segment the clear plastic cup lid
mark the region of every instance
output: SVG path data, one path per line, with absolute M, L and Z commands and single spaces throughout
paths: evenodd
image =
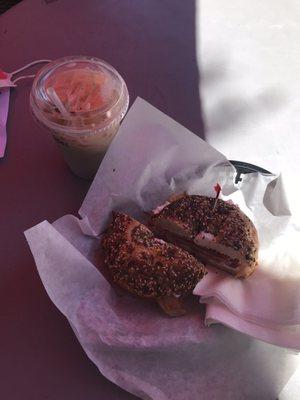
M 123 79 L 115 69 L 104 61 L 94 58 L 79 56 L 61 58 L 51 62 L 41 69 L 34 80 L 30 96 L 31 109 L 38 121 L 50 129 L 67 134 L 86 133 L 96 132 L 103 129 L 107 129 L 110 125 L 119 123 L 127 111 L 129 99 L 126 85 Z

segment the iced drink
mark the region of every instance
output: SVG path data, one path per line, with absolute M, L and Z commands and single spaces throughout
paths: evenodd
M 82 57 L 68 57 L 51 62 L 40 71 L 34 80 L 30 96 L 30 103 L 33 114 L 38 122 L 51 131 L 56 142 L 61 149 L 68 165 L 76 175 L 88 179 L 93 178 L 111 142 L 118 130 L 121 121 L 127 111 L 129 99 L 126 85 L 123 79 L 115 69 L 103 61 L 94 58 Z

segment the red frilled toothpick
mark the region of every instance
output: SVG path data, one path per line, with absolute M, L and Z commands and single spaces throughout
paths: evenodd
M 216 182 L 216 186 L 215 184 L 214 189 L 216 193 L 215 201 L 213 207 L 212 211 L 214 211 L 217 204 L 217 201 L 221 192 L 221 187 L 218 182 L 217 184 Z

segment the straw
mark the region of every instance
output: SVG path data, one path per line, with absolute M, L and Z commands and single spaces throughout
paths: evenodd
M 49 87 L 48 89 L 47 87 L 47 93 L 50 99 L 55 105 L 61 113 L 66 119 L 72 119 L 72 116 L 65 107 L 61 101 L 54 88 L 53 87 Z

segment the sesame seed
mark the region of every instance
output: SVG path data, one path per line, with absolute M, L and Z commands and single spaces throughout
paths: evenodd
M 113 220 L 103 238 L 102 242 L 102 246 L 105 256 L 105 264 L 111 272 L 115 282 L 130 287 L 130 290 L 140 296 L 154 297 L 172 294 L 186 295 L 192 292 L 197 283 L 204 275 L 205 271 L 203 265 L 187 252 L 170 244 L 157 240 L 148 228 L 129 217 L 123 214 L 113 213 Z

